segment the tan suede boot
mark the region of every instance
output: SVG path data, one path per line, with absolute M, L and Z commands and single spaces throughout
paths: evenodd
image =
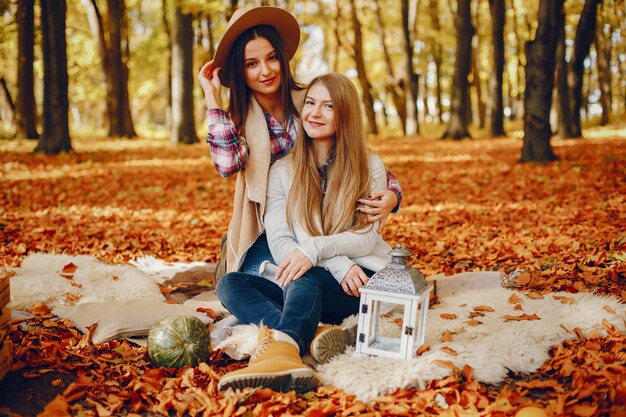
M 310 344 L 310 354 L 317 362 L 322 364 L 328 362 L 334 357 L 345 352 L 347 345 L 356 345 L 356 326 L 351 326 L 347 328 L 335 325 L 319 325 Z
M 229 387 L 241 389 L 249 387 L 263 387 L 284 392 L 294 390 L 299 393 L 315 390 L 319 382 L 315 371 L 304 364 L 300 356 L 297 344 L 288 336 L 281 332 L 265 327 L 259 333 L 257 348 L 251 358 L 248 367 L 223 375 L 218 385 L 218 390 L 223 390 Z

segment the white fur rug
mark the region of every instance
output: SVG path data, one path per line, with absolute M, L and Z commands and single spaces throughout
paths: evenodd
M 595 330 L 601 334 L 605 334 L 602 322 L 606 320 L 625 332 L 626 305 L 615 298 L 585 293 L 574 294 L 562 293 L 548 294 L 542 299 L 532 299 L 520 292 L 499 287 L 477 289 L 468 284 L 439 295 L 441 303 L 430 309 L 427 325 L 426 344 L 430 346 L 430 350 L 418 357 L 409 361 L 379 357 L 356 357 L 349 352 L 316 369 L 323 384 L 337 386 L 365 401 L 369 401 L 380 395 L 391 392 L 397 388 L 423 387 L 430 381 L 452 375 L 452 371 L 439 361 L 448 361 L 460 368 L 467 364 L 473 368 L 475 378 L 486 383 L 497 383 L 503 380 L 509 371 L 527 373 L 535 371 L 547 360 L 550 347 L 575 336 L 570 330 L 578 327 L 586 334 Z M 239 352 L 253 349 L 257 328 L 253 326 L 236 326 L 232 336 L 221 345 L 238 345 Z M 494 311 L 481 311 L 485 315 L 472 318 L 481 323 L 471 322 L 470 313 L 480 310 L 491 310 L 480 306 L 490 307 Z M 529 317 L 538 316 L 538 320 L 507 320 L 505 316 L 523 316 Z M 388 319 L 382 332 L 392 332 L 399 328 Z M 441 342 L 442 334 L 450 332 L 451 341 Z M 355 321 L 353 316 L 346 323 Z M 454 276 L 445 280 L 453 280 Z
M 80 255 L 76 256 L 38 253 L 29 255 L 22 263 L 21 267 L 13 269 L 15 273 L 10 282 L 11 298 L 10 307 L 17 310 L 26 310 L 38 302 L 43 302 L 51 308 L 66 305 L 77 305 L 86 303 L 134 300 L 165 300 L 157 284 L 150 276 L 131 266 L 105 264 L 92 256 Z

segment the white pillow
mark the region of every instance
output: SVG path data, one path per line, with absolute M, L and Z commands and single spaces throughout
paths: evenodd
M 177 304 L 171 304 L 161 301 L 137 300 L 129 300 L 131 301 L 117 302 L 87 303 L 73 306 L 60 306 L 53 309 L 52 313 L 60 317 L 72 321 L 83 333 L 87 333 L 87 328 L 95 323 L 99 323 L 92 336 L 93 344 L 100 344 L 112 339 L 136 336 L 147 336 L 150 329 L 157 321 L 165 317 L 177 315 L 187 315 L 196 316 L 206 324 L 212 321 L 207 314 L 198 312 L 195 308 Z

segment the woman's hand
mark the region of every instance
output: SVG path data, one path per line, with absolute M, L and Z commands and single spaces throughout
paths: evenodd
M 296 280 L 314 266 L 309 259 L 300 251 L 296 249 L 279 265 L 275 277 L 278 282 L 279 286 L 283 287 L 292 281 Z
M 345 293 L 359 298 L 360 294 L 359 289 L 365 285 L 366 285 L 369 280 L 369 278 L 360 267 L 356 263 L 350 269 L 341 282 L 341 285 Z
M 357 209 L 358 211 L 368 215 L 368 220 L 371 224 L 379 220 L 380 222 L 377 232 L 380 233 L 390 213 L 398 205 L 398 197 L 394 192 L 387 190 L 372 193 L 367 199 L 359 199 L 358 201 L 362 206 Z
M 213 63 L 213 59 L 202 66 L 197 77 L 204 92 L 206 105 L 208 109 L 214 108 L 218 108 L 222 109 L 220 94 L 222 86 L 218 74 L 221 69 L 220 67 L 214 68 Z

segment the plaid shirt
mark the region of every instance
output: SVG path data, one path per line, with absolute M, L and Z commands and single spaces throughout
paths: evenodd
M 244 169 L 248 159 L 249 151 L 248 146 L 240 139 L 240 135 L 227 112 L 221 109 L 214 108 L 207 111 L 208 127 L 209 132 L 205 141 L 210 144 L 211 157 L 218 172 L 222 177 L 229 177 Z M 265 117 L 268 127 L 271 145 L 271 156 L 270 165 L 287 154 L 292 147 L 297 137 L 297 129 L 293 114 L 289 119 L 286 131 L 283 127 L 271 114 L 264 112 Z M 402 190 L 397 180 L 389 170 L 387 172 L 388 190 L 394 192 L 398 198 L 398 203 L 393 212 L 398 212 L 402 199 Z
M 218 172 L 223 177 L 229 177 L 244 169 L 250 152 L 246 143 L 240 140 L 240 135 L 228 114 L 223 109 L 208 109 L 207 115 L 209 132 L 205 141 L 210 144 L 210 150 L 213 161 Z M 296 124 L 293 116 L 290 115 L 286 130 L 271 114 L 264 112 L 265 118 L 268 126 L 271 145 L 271 156 L 270 165 L 287 154 L 292 147 L 297 135 Z

